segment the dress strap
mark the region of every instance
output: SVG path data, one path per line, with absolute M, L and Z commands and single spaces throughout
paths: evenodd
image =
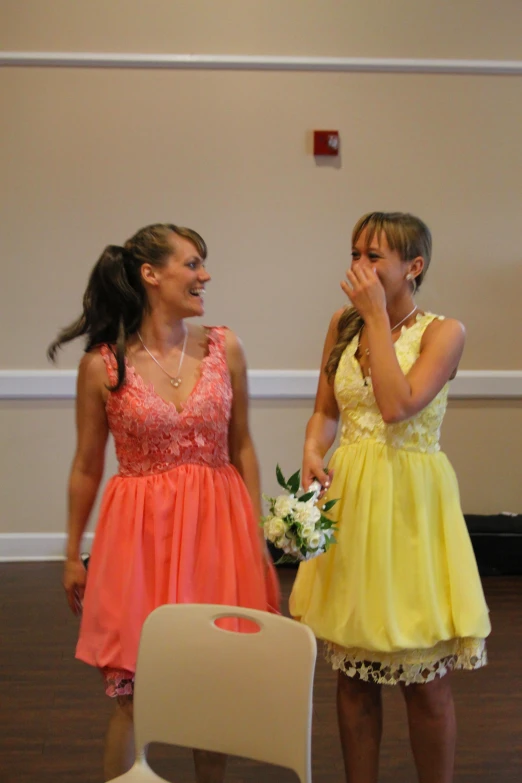
M 424 314 L 418 317 L 417 321 L 419 325 L 419 333 L 421 338 L 426 330 L 434 321 L 439 320 L 445 320 L 445 316 L 436 314 L 429 312 L 425 312 Z
M 226 332 L 228 331 L 228 327 L 224 326 L 214 326 L 212 327 L 205 327 L 208 331 L 209 339 L 210 343 L 209 348 L 209 354 L 212 354 L 214 351 L 219 358 L 226 363 Z
M 117 363 L 116 358 L 110 346 L 106 344 L 102 344 L 100 347 L 100 352 L 103 358 L 105 364 L 110 385 L 113 386 L 117 383 Z

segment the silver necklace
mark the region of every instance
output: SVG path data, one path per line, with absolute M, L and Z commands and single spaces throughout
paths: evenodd
M 184 357 L 188 334 L 188 330 L 186 327 L 185 331 L 185 335 L 180 359 L 176 376 L 170 375 L 151 352 L 144 343 L 144 342 L 139 331 L 136 332 L 144 349 L 161 370 L 169 377 L 171 385 L 175 388 L 179 387 L 182 381 L 180 374 L 181 369 Z
M 415 312 L 419 308 L 416 304 L 413 309 L 400 321 L 392 327 L 389 328 L 392 333 L 394 331 L 408 320 Z M 370 356 L 370 352 L 369 348 L 365 348 L 365 354 L 368 358 Z M 368 369 L 368 376 L 371 376 L 371 366 Z M 365 376 L 364 381 L 365 385 L 367 385 L 367 379 Z
M 413 309 L 400 321 L 392 327 L 391 328 L 391 332 L 395 331 L 395 330 L 409 319 L 415 312 L 418 308 L 416 304 Z

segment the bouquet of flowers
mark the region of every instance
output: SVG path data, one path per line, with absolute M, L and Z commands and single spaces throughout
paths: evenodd
M 287 481 L 284 477 L 279 465 L 276 466 L 276 475 L 278 483 L 287 493 L 274 497 L 263 496 L 269 505 L 269 514 L 261 518 L 266 540 L 284 553 L 277 563 L 307 560 L 324 553 L 336 541 L 334 536 L 336 528 L 333 521 L 326 516 L 327 512 L 337 503 L 338 499 L 329 500 L 321 506 L 317 501 L 322 489 L 318 481 L 313 481 L 307 492 L 300 495 L 300 471 L 295 472 Z

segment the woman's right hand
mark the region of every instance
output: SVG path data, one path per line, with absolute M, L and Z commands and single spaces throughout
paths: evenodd
M 323 488 L 320 497 L 329 487 L 331 482 L 332 474 L 327 472 L 324 468 L 323 461 L 323 457 L 318 450 L 312 447 L 305 447 L 301 475 L 301 483 L 304 490 L 307 491 L 313 481 L 317 480 Z
M 67 558 L 64 563 L 63 584 L 69 605 L 74 614 L 78 616 L 81 612 L 86 582 L 87 573 L 84 565 L 80 558 L 76 559 L 71 559 Z

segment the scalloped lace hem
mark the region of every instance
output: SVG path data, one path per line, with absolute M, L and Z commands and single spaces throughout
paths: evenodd
M 333 669 L 341 671 L 348 676 L 382 685 L 411 684 L 425 684 L 456 669 L 475 670 L 487 665 L 486 640 L 477 638 L 457 638 L 440 642 L 429 649 L 406 650 L 393 653 L 380 653 L 359 648 L 344 648 L 330 642 L 325 642 L 325 659 L 331 664 Z

